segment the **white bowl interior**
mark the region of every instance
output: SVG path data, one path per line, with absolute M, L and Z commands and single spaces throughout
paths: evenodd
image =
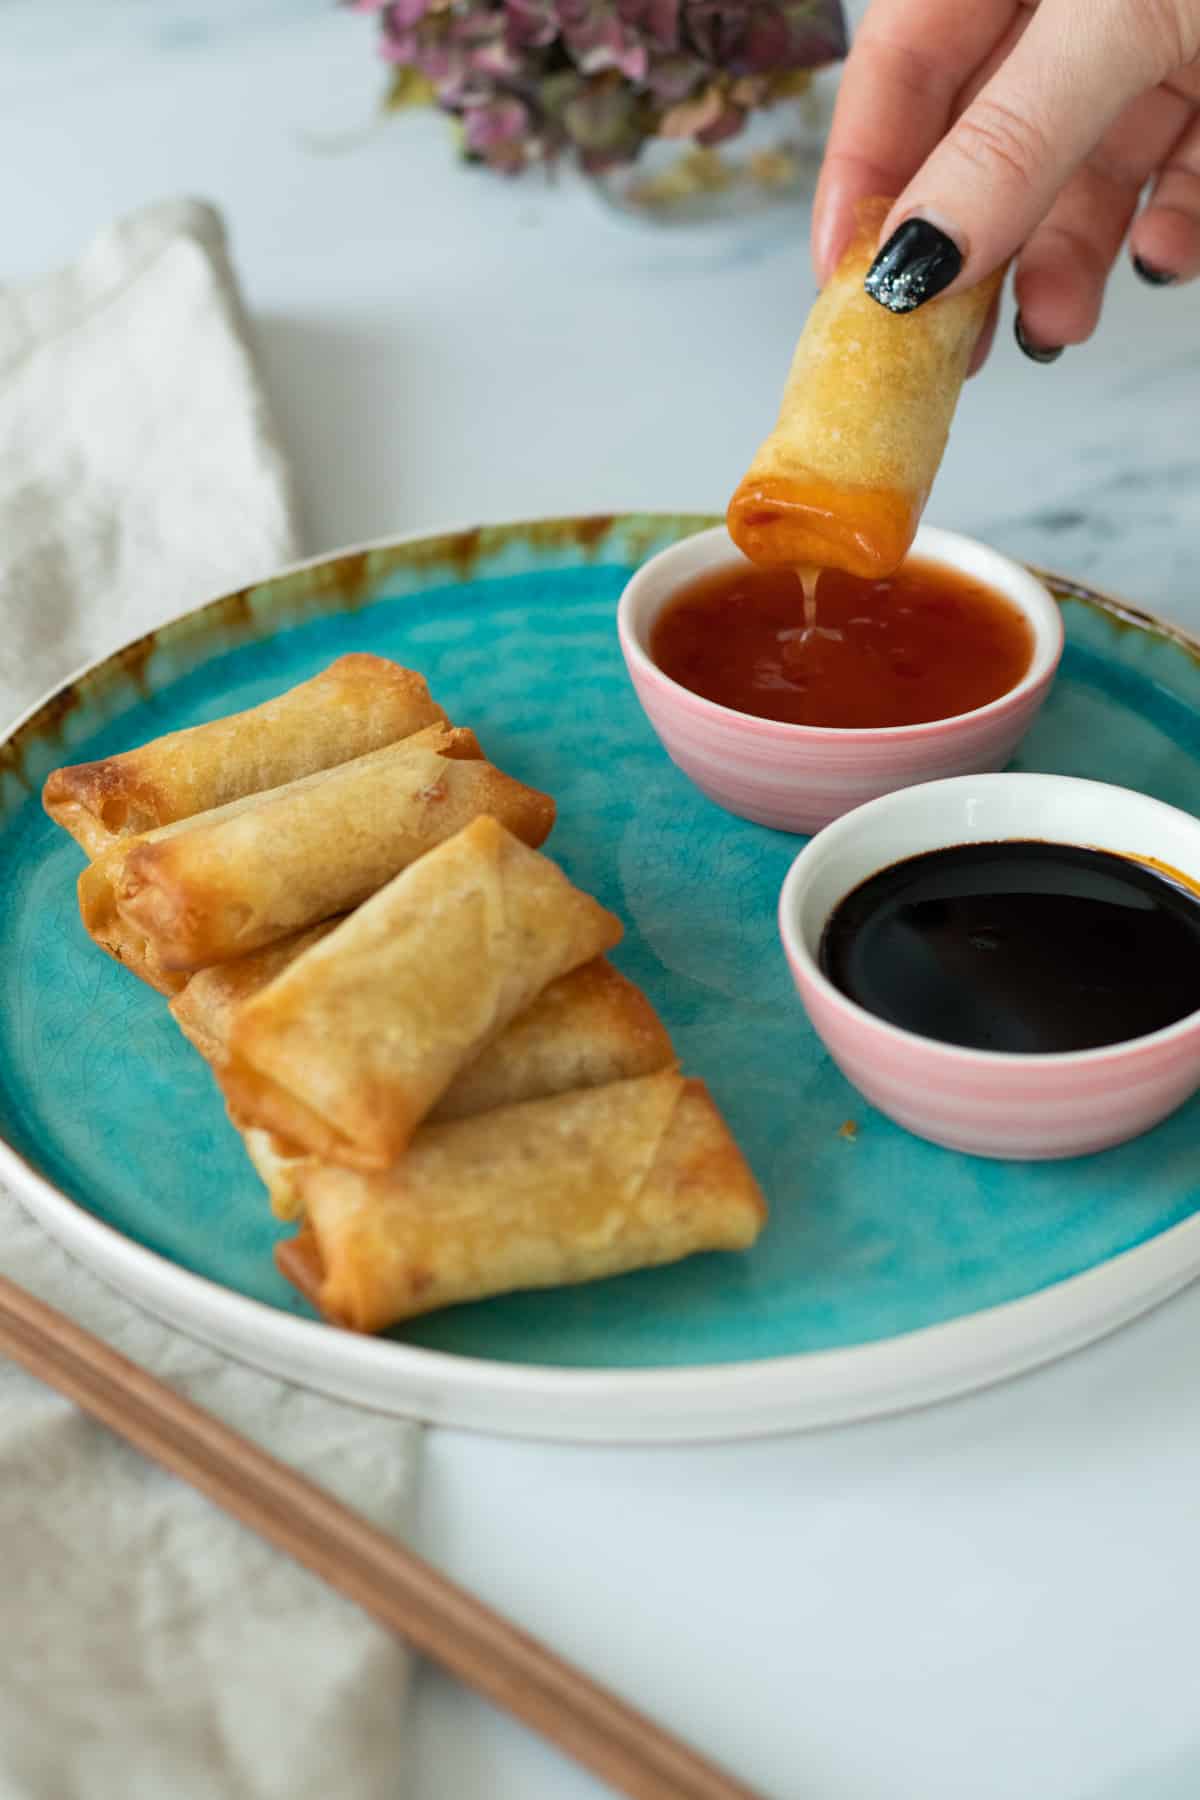
M 1158 860 L 1200 885 L 1200 820 L 1137 792 L 1066 776 L 1001 773 L 962 777 L 911 787 L 864 804 L 820 832 L 795 860 L 784 883 L 780 907 L 781 929 L 790 946 L 815 968 L 823 928 L 838 903 L 858 885 L 878 871 L 909 856 L 962 843 L 1030 839 L 1084 846 Z
M 1034 632 L 1034 650 L 1029 668 L 1010 693 L 1020 692 L 1041 680 L 1057 661 L 1064 640 L 1060 610 L 1044 585 L 1020 564 L 974 539 L 924 524 L 918 530 L 910 555 L 930 560 L 977 580 L 1003 595 L 1021 610 Z M 661 609 L 687 583 L 704 574 L 747 561 L 722 526 L 692 536 L 656 554 L 634 575 L 622 595 L 619 612 L 634 654 L 647 666 L 655 668 L 649 653 L 650 634 Z

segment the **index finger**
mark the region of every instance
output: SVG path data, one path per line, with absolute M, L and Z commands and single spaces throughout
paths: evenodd
M 819 279 L 824 282 L 853 233 L 857 201 L 872 195 L 894 196 L 900 193 L 951 125 L 960 91 L 994 51 L 1029 0 L 889 0 L 873 0 L 845 65 L 814 204 L 811 250 Z

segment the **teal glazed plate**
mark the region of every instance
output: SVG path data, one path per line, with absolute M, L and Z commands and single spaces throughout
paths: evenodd
M 800 840 L 735 819 L 708 802 L 668 760 L 642 715 L 625 675 L 613 620 L 619 592 L 641 560 L 709 519 L 636 516 L 546 521 L 390 542 L 307 564 L 187 615 L 94 667 L 31 712 L 0 747 L 0 1173 L 53 1237 L 138 1304 L 245 1361 L 356 1403 L 475 1429 L 564 1439 L 675 1440 L 747 1435 L 847 1420 L 931 1401 L 1048 1362 L 1147 1310 L 1200 1272 L 1200 1098 L 1142 1139 L 1079 1162 L 1021 1165 L 970 1160 L 913 1138 L 868 1108 L 824 1055 L 796 999 L 775 930 L 776 896 Z M 648 992 L 671 1031 L 686 1069 L 706 1080 L 764 1187 L 772 1216 L 756 1248 L 600 1282 L 453 1308 L 372 1340 L 324 1325 L 274 1271 L 271 1248 L 281 1234 L 203 1063 L 175 1028 L 163 1001 L 93 947 L 78 921 L 74 891 L 83 853 L 42 814 L 39 788 L 53 766 L 103 755 L 264 700 L 353 649 L 372 649 L 420 670 L 456 721 L 474 726 L 494 762 L 557 797 L 560 818 L 547 847 L 574 879 L 622 916 L 628 929 L 613 960 Z M 1016 765 L 1117 782 L 1190 810 L 1200 789 L 1200 648 L 1174 629 L 1054 577 L 1068 640 L 1059 680 Z

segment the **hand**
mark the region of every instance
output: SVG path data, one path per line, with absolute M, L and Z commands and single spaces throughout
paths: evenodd
M 813 257 L 824 281 L 852 232 L 855 202 L 869 194 L 900 194 L 884 226 L 867 291 L 895 311 L 908 311 L 951 286 L 977 282 L 1016 253 L 1017 342 L 1036 360 L 1047 361 L 1090 336 L 1099 318 L 1105 282 L 1127 233 L 1137 272 L 1152 286 L 1188 280 L 1200 273 L 1200 0 L 971 0 L 873 0 L 846 65 L 814 207 Z M 975 359 L 982 362 L 991 334 L 988 330 Z M 1146 183 L 1153 185 L 1139 215 L 1138 202 Z

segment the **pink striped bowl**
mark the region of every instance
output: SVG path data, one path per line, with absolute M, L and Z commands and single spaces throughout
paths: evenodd
M 977 578 L 1021 608 L 1035 633 L 1031 667 L 1016 686 L 993 702 L 962 715 L 918 725 L 875 729 L 835 729 L 788 724 L 745 715 L 708 700 L 679 685 L 656 666 L 649 654 L 650 633 L 661 608 L 685 583 L 720 567 L 745 560 L 722 526 L 690 537 L 651 558 L 628 583 L 618 607 L 618 630 L 627 668 L 644 710 L 671 759 L 718 805 L 753 822 L 796 833 L 812 833 L 861 803 L 912 784 L 1003 767 L 1036 716 L 1048 692 L 1062 652 L 1063 626 L 1059 609 L 1047 590 L 1028 570 L 992 549 L 960 535 L 925 526 L 918 531 L 912 553 Z
M 1056 775 L 984 774 L 915 787 L 871 802 L 822 831 L 796 858 L 781 889 L 779 921 L 784 950 L 808 1018 L 838 1067 L 872 1105 L 915 1134 L 952 1149 L 1006 1160 L 1045 1160 L 1086 1154 L 1118 1144 L 1153 1127 L 1200 1088 L 1200 1012 L 1144 1037 L 1086 1051 L 1044 1055 L 1003 1054 L 948 1045 L 908 1032 L 871 1014 L 843 995 L 820 971 L 817 959 L 823 927 L 840 901 L 870 875 L 912 854 L 968 842 L 1034 839 L 1103 849 L 1165 864 L 1200 886 L 1200 820 L 1162 803 L 1123 788 Z

